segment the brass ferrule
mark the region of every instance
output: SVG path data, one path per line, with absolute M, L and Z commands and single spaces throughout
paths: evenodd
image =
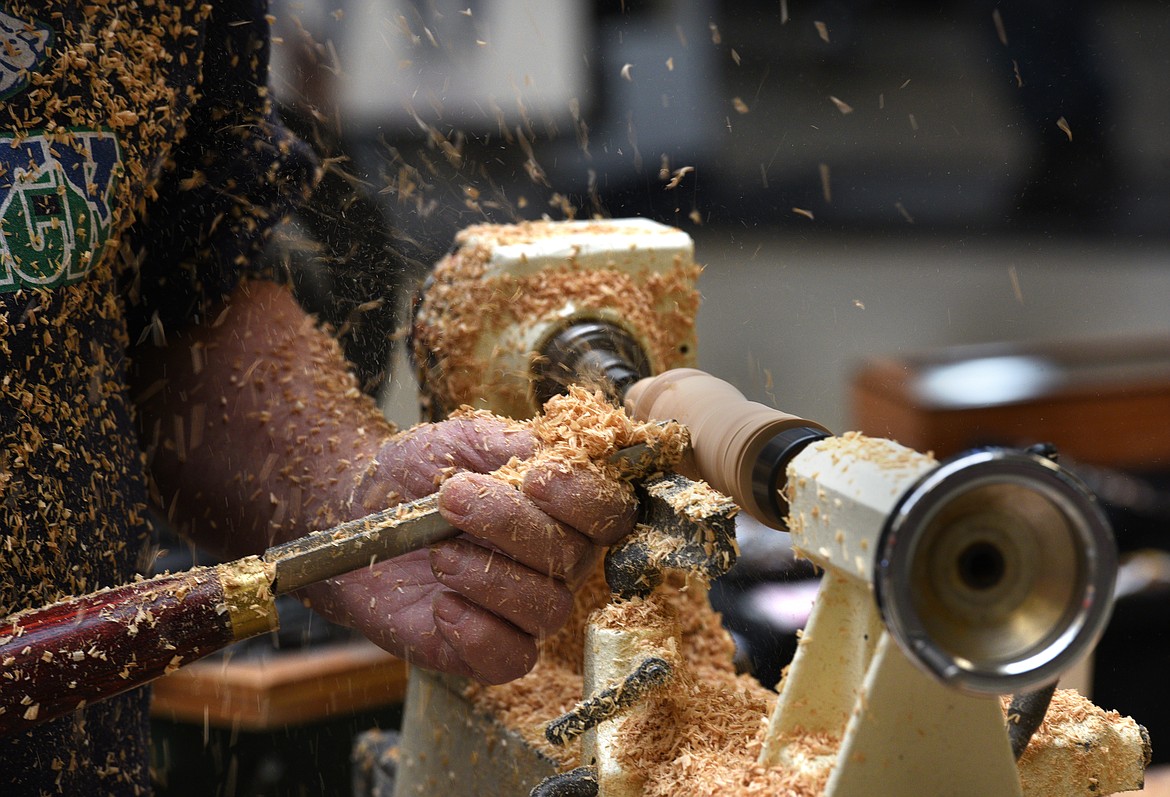
M 216 567 L 223 589 L 223 611 L 229 615 L 234 639 L 238 641 L 275 630 L 280 626 L 272 586 L 275 574 L 275 566 L 255 556 L 251 556 L 236 561 L 220 565 Z

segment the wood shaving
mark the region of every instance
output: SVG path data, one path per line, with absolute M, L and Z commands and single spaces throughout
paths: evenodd
M 854 109 L 849 104 L 834 96 L 830 95 L 829 98 L 830 100 L 841 114 L 846 115 L 852 113 Z
M 666 190 L 671 190 L 678 187 L 685 175 L 694 171 L 694 166 L 684 166 L 674 171 L 673 175 L 666 187 Z
M 1005 48 L 1008 44 L 1008 39 L 1002 16 L 998 7 L 992 10 L 992 18 L 997 34 L 998 39 Z

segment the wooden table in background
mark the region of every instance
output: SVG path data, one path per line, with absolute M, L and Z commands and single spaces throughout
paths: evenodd
M 1067 343 L 983 344 L 945 348 L 866 361 L 855 374 L 851 383 L 852 427 L 872 436 L 893 438 L 904 445 L 945 457 L 974 446 L 1030 444 L 1039 441 L 1054 442 L 1063 454 L 1083 463 L 1132 470 L 1162 467 L 1170 458 L 1170 429 L 1164 421 L 1170 416 L 1170 335 Z
M 299 725 L 402 702 L 405 693 L 407 665 L 366 640 L 359 640 L 275 653 L 271 656 L 216 659 L 196 662 L 154 682 L 151 715 L 166 720 L 252 731 L 264 731 Z

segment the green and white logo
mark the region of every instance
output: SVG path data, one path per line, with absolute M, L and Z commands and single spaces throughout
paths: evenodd
M 52 29 L 37 19 L 24 20 L 0 11 L 0 101 L 27 88 L 30 74 L 38 69 L 44 61 L 53 42 L 54 36 Z
M 0 292 L 11 292 L 24 287 L 53 287 L 79 282 L 91 270 L 95 257 L 110 236 L 112 220 L 111 197 L 121 170 L 121 152 L 115 135 L 109 131 L 72 131 L 47 135 L 39 131 L 26 136 L 0 135 Z

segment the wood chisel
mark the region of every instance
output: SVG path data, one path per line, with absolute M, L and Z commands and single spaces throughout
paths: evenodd
M 21 612 L 0 622 L 0 736 L 25 729 L 141 685 L 234 643 L 278 628 L 275 598 L 313 583 L 430 546 L 461 533 L 439 515 L 437 493 L 277 545 L 260 555 L 164 575 Z M 641 478 L 659 469 L 659 453 L 652 442 L 621 449 L 608 458 L 627 480 Z

